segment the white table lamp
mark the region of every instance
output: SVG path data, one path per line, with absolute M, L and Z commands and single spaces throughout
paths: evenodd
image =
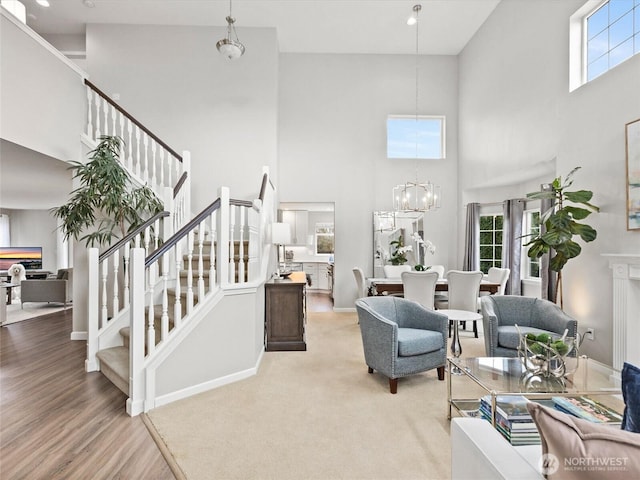
M 286 267 L 285 245 L 291 242 L 291 229 L 289 224 L 285 223 L 272 223 L 271 228 L 271 235 L 272 243 L 278 246 L 278 267 L 280 264 L 280 253 L 279 246 L 282 246 L 283 253 L 283 257 L 285 260 L 285 271 Z M 278 271 L 279 274 L 279 268 Z

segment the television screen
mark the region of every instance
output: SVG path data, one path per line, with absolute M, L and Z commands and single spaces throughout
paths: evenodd
M 42 269 L 42 247 L 0 247 L 0 270 L 7 270 L 14 264 L 23 264 L 26 270 L 38 270 Z

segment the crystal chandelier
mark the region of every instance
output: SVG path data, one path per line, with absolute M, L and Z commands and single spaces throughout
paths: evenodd
M 230 60 L 238 58 L 244 54 L 245 48 L 243 44 L 239 40 L 235 28 L 235 19 L 232 15 L 231 0 L 230 1 L 229 15 L 226 17 L 227 25 L 227 36 L 216 43 L 216 47 L 221 54 Z M 235 38 L 234 40 L 232 37 L 232 33 Z
M 429 211 L 440 207 L 441 196 L 440 191 L 440 186 L 434 184 L 430 182 L 419 182 L 417 178 L 417 170 L 415 183 L 410 181 L 400 185 L 396 185 L 393 189 L 393 207 L 395 211 L 410 212 L 420 212 Z M 418 115 L 419 71 L 418 67 L 419 51 L 419 26 L 418 17 L 422 7 L 419 3 L 413 6 L 413 13 L 407 22 L 410 25 L 416 25 L 415 64 L 415 113 L 416 123 L 418 122 Z M 418 129 L 416 124 L 416 159 L 418 157 L 417 153 L 418 147 Z

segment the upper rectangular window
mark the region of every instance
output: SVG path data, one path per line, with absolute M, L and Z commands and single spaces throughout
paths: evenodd
M 387 121 L 387 158 L 402 159 L 445 159 L 445 116 L 413 116 L 389 115 Z
M 479 254 L 480 270 L 487 275 L 490 267 L 496 267 L 501 268 L 502 264 L 502 249 L 503 227 L 503 215 L 480 215 L 480 233 Z

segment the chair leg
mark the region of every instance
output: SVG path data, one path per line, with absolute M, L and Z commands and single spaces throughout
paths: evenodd
M 452 328 L 452 322 L 453 321 L 449 320 L 449 324 L 448 337 L 451 338 Z
M 462 329 L 462 330 L 466 330 L 466 321 L 460 321 Z
M 390 377 L 389 381 L 390 391 L 391 394 L 396 394 L 397 392 L 397 386 L 398 380 L 397 378 L 391 379 Z
M 371 374 L 374 372 L 374 369 L 370 367 L 368 367 L 368 373 Z
M 477 322 L 475 319 L 473 322 L 473 330 L 475 338 L 478 338 L 478 331 Z
M 444 366 L 439 366 L 441 367 L 437 367 L 438 380 L 443 381 L 444 379 L 444 375 L 445 371 L 444 370 Z

